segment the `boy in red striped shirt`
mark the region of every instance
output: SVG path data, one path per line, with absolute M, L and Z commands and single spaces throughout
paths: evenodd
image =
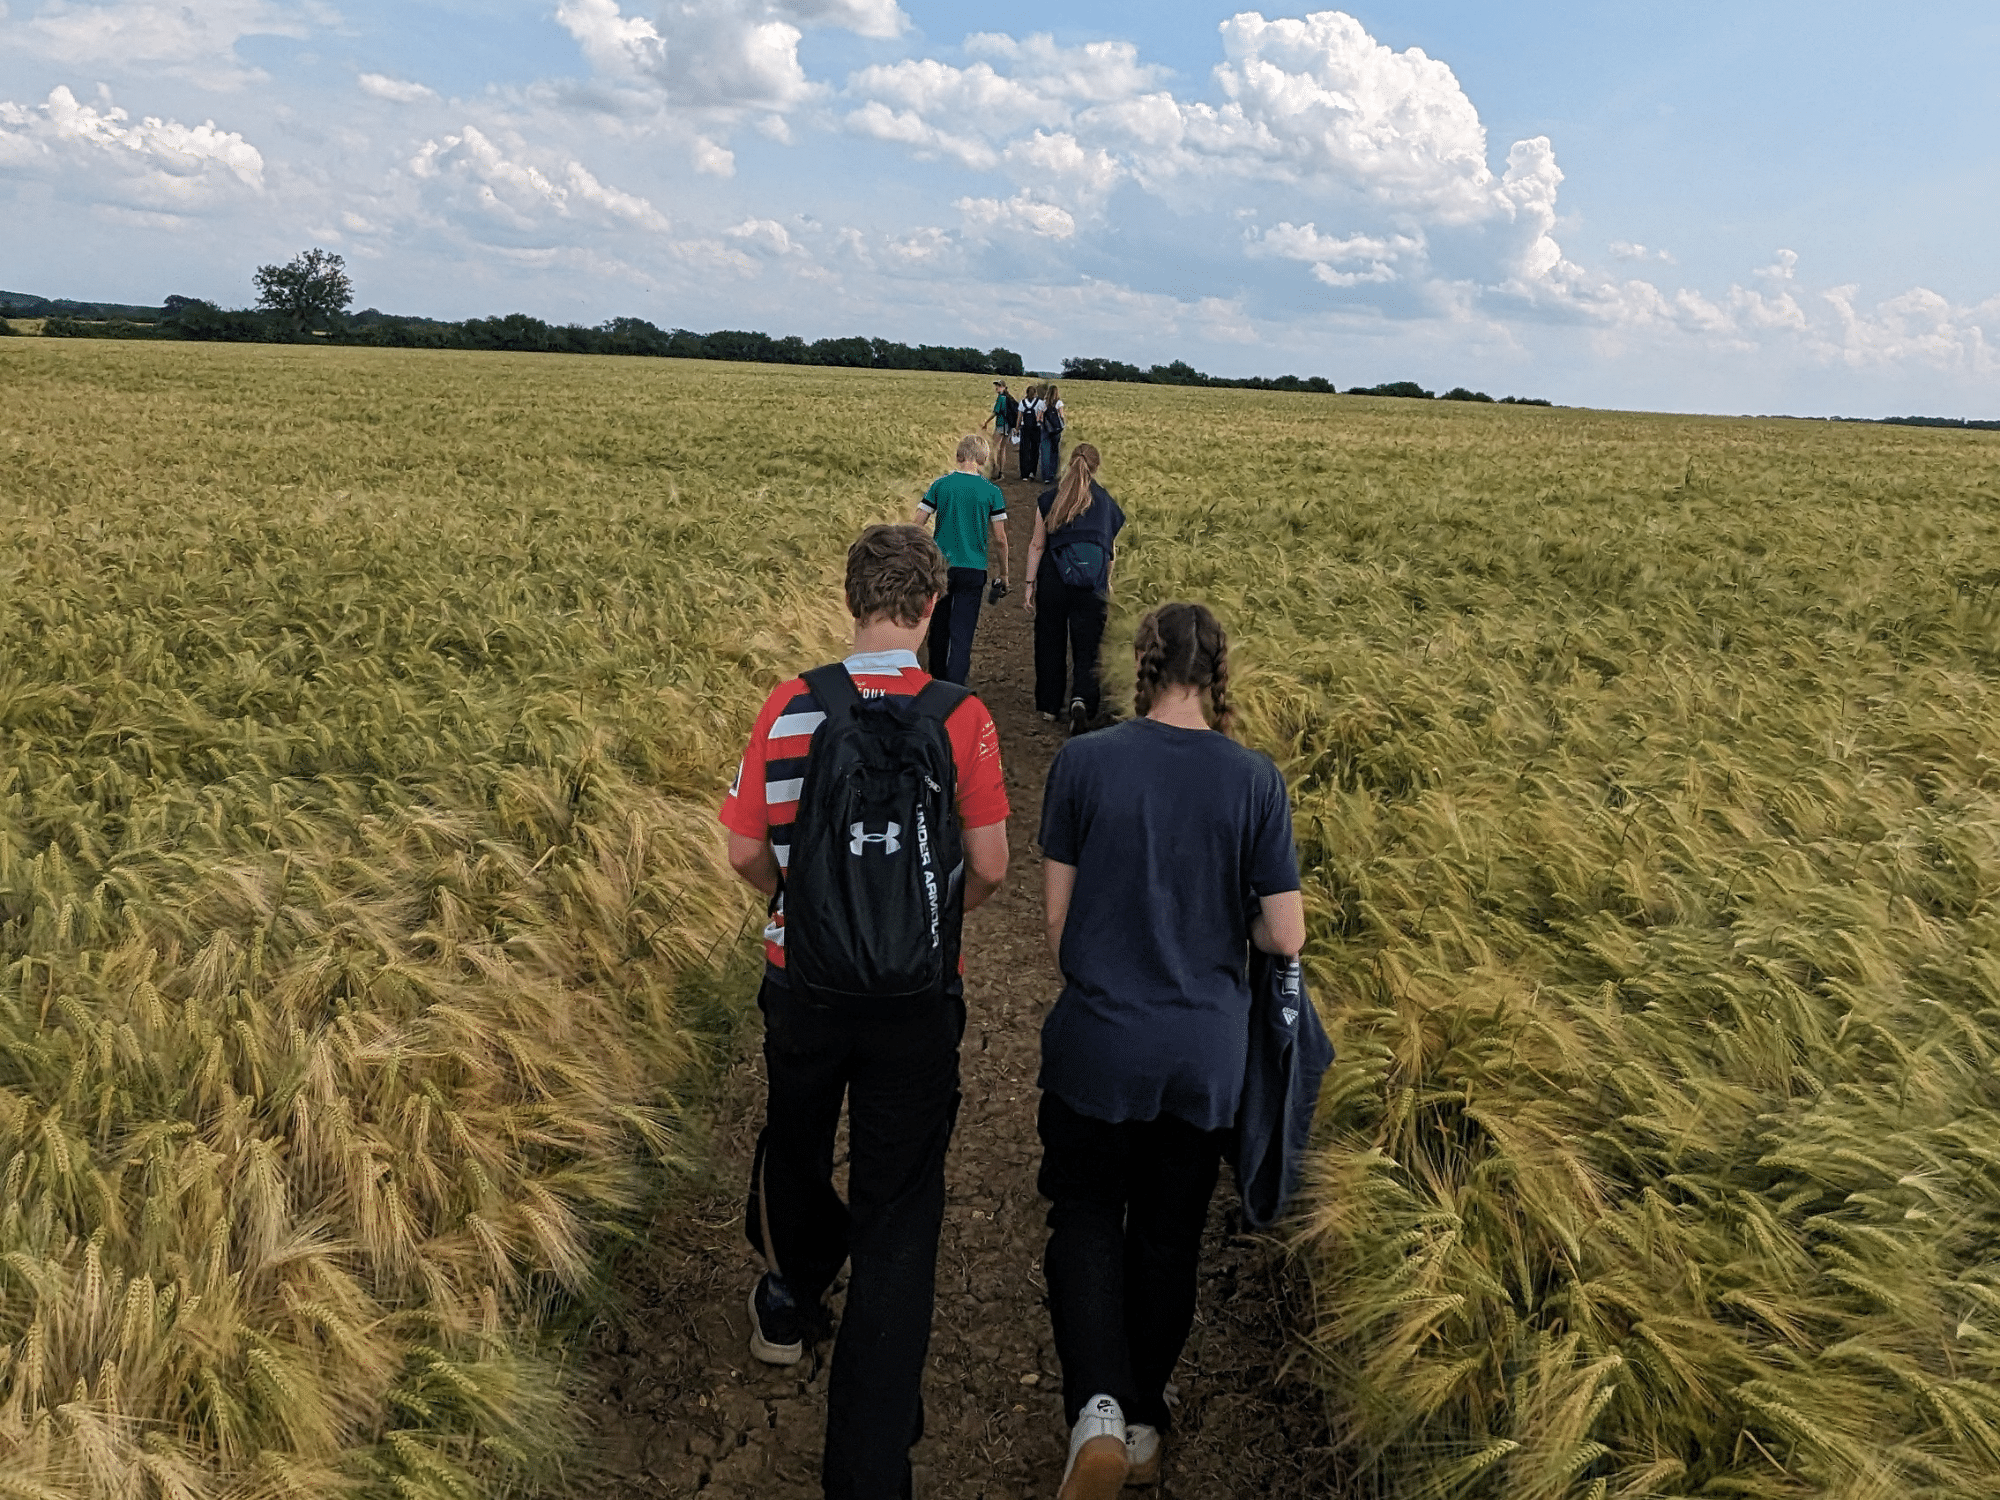
M 822 1299 L 845 1260 L 853 1263 L 830 1379 L 823 1481 L 828 1500 L 895 1500 L 910 1493 L 909 1449 L 922 1433 L 921 1380 L 933 1307 L 935 1264 L 944 1204 L 944 1160 L 958 1106 L 958 1048 L 965 1021 L 962 981 L 886 1015 L 811 1003 L 786 980 L 782 886 L 806 764 L 825 714 L 802 679 L 793 679 L 768 697 L 720 816 L 729 833 L 731 866 L 774 904 L 765 933 L 767 969 L 759 1000 L 765 1023 L 768 1118 L 757 1143 L 745 1230 L 769 1268 L 751 1293 L 751 1351 L 766 1364 L 794 1364 L 825 1319 Z M 916 526 L 876 526 L 848 551 L 845 597 L 855 621 L 854 650 L 844 663 L 862 696 L 915 697 L 930 681 L 914 654 L 948 579 L 944 558 L 928 534 Z M 1007 801 L 994 722 L 979 699 L 968 696 L 946 719 L 966 868 L 964 908 L 970 911 L 996 891 L 1007 869 Z M 833 1142 L 844 1096 L 851 1128 L 848 1203 L 832 1185 Z

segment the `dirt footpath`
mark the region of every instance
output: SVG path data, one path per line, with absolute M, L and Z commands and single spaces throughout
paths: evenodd
M 1013 868 L 1006 889 L 966 921 L 968 1024 L 963 1053 L 964 1101 L 951 1153 L 926 1401 L 928 1433 L 914 1455 L 919 1500 L 1012 1500 L 1055 1496 L 1066 1446 L 1040 1260 L 1046 1232 L 1034 1182 L 1039 1153 L 1034 1121 L 1040 1024 L 1059 984 L 1043 944 L 1035 837 L 1045 774 L 1062 737 L 1033 712 L 1031 638 L 1017 580 L 1031 534 L 1035 485 L 1009 484 L 1015 592 L 981 616 L 971 681 L 998 721 L 1012 805 Z M 765 1368 L 748 1357 L 746 1293 L 760 1271 L 741 1234 L 742 1195 L 765 1087 L 754 1029 L 722 1094 L 713 1185 L 657 1224 L 650 1253 L 635 1257 L 618 1324 L 599 1326 L 579 1371 L 596 1453 L 577 1490 L 606 1497 L 816 1498 L 829 1345 L 789 1371 Z M 1234 1234 L 1233 1187 L 1226 1172 L 1211 1213 L 1197 1322 L 1176 1377 L 1182 1396 L 1160 1495 L 1179 1500 L 1329 1496 L 1326 1439 L 1311 1388 L 1286 1372 L 1286 1320 L 1303 1291 L 1271 1243 Z

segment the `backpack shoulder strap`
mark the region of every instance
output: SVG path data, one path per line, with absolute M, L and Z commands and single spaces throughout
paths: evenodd
M 851 710 L 862 702 L 859 691 L 844 664 L 836 662 L 802 673 L 802 679 L 821 709 L 831 715 L 838 709 Z
M 917 712 L 944 723 L 971 694 L 970 689 L 963 685 L 934 679 L 916 695 L 913 705 Z

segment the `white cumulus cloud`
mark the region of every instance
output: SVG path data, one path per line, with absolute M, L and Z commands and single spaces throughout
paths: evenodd
M 1760 277 L 1779 282 L 1786 282 L 1794 279 L 1800 258 L 1796 252 L 1790 249 L 1779 249 L 1775 253 L 1772 263 L 1757 270 L 1755 274 Z
M 788 256 L 805 254 L 803 248 L 794 241 L 786 228 L 774 220 L 766 218 L 747 219 L 723 232 L 745 248 L 773 256 Z
M 551 220 L 592 214 L 617 224 L 662 233 L 670 227 L 665 215 L 645 198 L 604 184 L 580 163 L 534 152 L 521 141 L 501 143 L 470 123 L 455 134 L 427 141 L 407 163 L 411 175 L 428 187 L 442 208 L 470 208 L 513 230 L 528 231 Z
M 672 6 L 656 21 L 624 14 L 617 0 L 560 0 L 555 18 L 575 38 L 590 65 L 617 82 L 659 92 L 668 105 L 751 106 L 781 110 L 804 102 L 815 94 L 797 57 L 801 28 L 770 13 L 771 7 L 720 0 L 693 0 Z
M 733 177 L 735 172 L 734 152 L 705 136 L 697 136 L 692 146 L 692 161 L 696 171 L 703 174 L 726 178 Z
M 1333 10 L 1298 19 L 1268 20 L 1256 13 L 1239 14 L 1221 25 L 1226 60 L 1216 77 L 1231 102 L 1218 111 L 1190 110 L 1190 145 L 1200 153 L 1259 160 L 1302 179 L 1331 179 L 1356 185 L 1401 207 L 1423 207 L 1448 216 L 1475 218 L 1489 212 L 1492 175 L 1487 165 L 1485 128 L 1449 66 L 1413 48 L 1399 53 L 1376 41 L 1354 17 Z
M 999 153 L 985 141 L 946 131 L 932 124 L 913 110 L 898 111 L 878 100 L 871 100 L 846 117 L 847 128 L 857 134 L 908 147 L 921 159 L 950 158 L 973 169 L 990 169 L 1000 161 Z
M 1034 200 L 1025 191 L 1003 201 L 993 198 L 960 198 L 954 205 L 964 217 L 968 227 L 978 232 L 1001 230 L 1024 232 L 1045 238 L 1065 240 L 1075 235 L 1076 225 L 1073 215 L 1057 205 Z
M 1254 253 L 1304 261 L 1320 285 L 1336 289 L 1407 278 L 1420 265 L 1428 231 L 1476 232 L 1484 261 L 1454 270 L 1456 280 L 1546 297 L 1573 272 L 1554 236 L 1561 171 L 1547 137 L 1514 143 L 1502 175 L 1489 165 L 1486 127 L 1450 67 L 1418 49 L 1392 50 L 1345 12 L 1327 11 L 1295 19 L 1242 12 L 1219 25 L 1223 59 L 1212 73 L 1219 100 L 1184 97 L 1127 42 L 1103 42 L 1065 49 L 1046 36 L 973 35 L 964 45 L 974 60 L 962 66 L 922 57 L 863 68 L 848 76 L 846 129 L 927 157 L 1008 176 L 1019 193 L 1066 213 L 1074 225 L 1098 222 L 1113 192 L 1129 184 L 1190 215 L 1214 210 L 1218 197 L 1276 196 L 1298 209 L 1323 204 L 1367 239 L 1403 245 L 1393 255 L 1343 259 L 1329 252 L 1302 254 L 1288 241 L 1254 242 Z M 1014 200 L 974 192 L 967 201 L 997 204 Z
M 1861 307 L 1858 286 L 1844 285 L 1821 294 L 1833 320 L 1830 329 L 1813 329 L 1818 350 L 1832 362 L 1856 369 L 1915 363 L 1946 371 L 1989 378 L 2000 372 L 2000 295 L 1971 307 L 1955 305 L 1942 295 L 1921 286 L 1867 308 Z
M 265 162 L 261 152 L 240 134 L 219 128 L 212 119 L 197 126 L 150 116 L 134 122 L 128 112 L 104 97 L 96 105 L 80 102 L 67 86 L 57 85 L 39 106 L 0 102 L 0 168 L 23 175 L 45 174 L 68 196 L 167 212 L 189 212 L 230 196 L 263 191 Z
M 906 269 L 935 270 L 960 260 L 960 247 L 955 237 L 938 226 L 923 226 L 912 230 L 902 236 L 890 239 L 884 247 L 886 261 Z
M 1316 279 L 1331 287 L 1345 287 L 1396 280 L 1399 262 L 1421 261 L 1426 246 L 1421 236 L 1405 234 L 1332 236 L 1320 234 L 1313 222 L 1300 226 L 1284 221 L 1250 237 L 1250 253 L 1308 262 Z
M 1126 167 L 1108 151 L 1100 147 L 1086 147 L 1067 131 L 1048 133 L 1038 130 L 1026 138 L 1010 143 L 1004 154 L 1008 163 L 1045 183 L 1060 183 L 1066 188 L 1089 197 L 1101 197 L 1128 174 Z
M 1621 261 L 1634 262 L 1657 261 L 1669 265 L 1676 264 L 1675 257 L 1665 249 L 1649 247 L 1642 243 L 1620 240 L 1610 242 L 1607 248 L 1613 258 Z
M 616 84 L 653 95 L 667 107 L 789 111 L 824 92 L 807 78 L 797 50 L 807 28 L 834 28 L 873 38 L 897 37 L 909 24 L 896 0 L 671 0 L 651 16 L 626 13 L 618 0 L 559 0 L 555 19 L 571 34 L 594 71 Z
M 362 91 L 373 97 L 396 103 L 406 104 L 434 100 L 439 96 L 431 88 L 416 82 L 396 79 L 379 73 L 363 73 L 358 76 L 357 82 Z
M 209 88 L 231 89 L 264 79 L 264 73 L 239 58 L 236 45 L 245 37 L 261 35 L 301 37 L 336 18 L 326 5 L 315 3 L 281 3 L 277 0 L 202 0 L 198 3 L 176 3 L 172 0 L 111 0 L 107 3 L 63 0 L 45 7 L 13 29 L 12 44 L 72 66 L 125 67 L 142 64 L 149 70 L 186 78 Z
M 645 198 L 602 183 L 579 162 L 571 161 L 565 165 L 564 176 L 573 202 L 594 206 L 610 216 L 640 228 L 665 232 L 671 227 L 666 217 Z

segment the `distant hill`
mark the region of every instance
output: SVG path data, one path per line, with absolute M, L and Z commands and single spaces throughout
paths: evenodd
M 25 318 L 65 317 L 98 321 L 120 319 L 136 322 L 157 322 L 164 314 L 164 307 L 108 303 L 83 302 L 66 299 L 50 299 L 23 293 L 0 290 L 0 317 Z

